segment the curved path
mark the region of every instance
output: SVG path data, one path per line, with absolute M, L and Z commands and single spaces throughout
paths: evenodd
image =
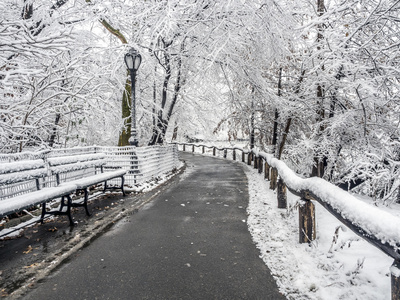
M 252 241 L 245 222 L 248 199 L 247 179 L 240 164 L 215 158 L 182 153 L 181 157 L 187 162 L 186 172 L 174 179 L 165 192 L 157 196 L 137 213 L 118 222 L 110 230 L 80 251 L 58 270 L 26 295 L 23 299 L 285 299 L 279 292 L 275 282 L 268 269 L 259 257 L 259 253 Z

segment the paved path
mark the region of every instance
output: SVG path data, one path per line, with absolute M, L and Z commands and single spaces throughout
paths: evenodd
M 252 241 L 245 222 L 248 199 L 247 179 L 240 165 L 233 162 L 185 153 L 180 156 L 187 161 L 187 170 L 174 180 L 166 190 L 145 206 L 137 213 L 120 221 L 110 230 L 73 256 L 67 263 L 25 295 L 24 299 L 285 299 L 278 291 L 275 282 L 268 269 L 259 257 L 259 253 Z

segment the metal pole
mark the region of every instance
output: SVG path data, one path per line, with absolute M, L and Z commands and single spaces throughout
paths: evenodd
M 137 135 L 136 128 L 136 109 L 135 104 L 136 106 L 135 87 L 136 70 L 132 70 L 130 71 L 131 79 L 131 99 L 132 97 L 131 105 L 131 137 L 130 135 L 129 142 L 131 146 L 133 146 L 137 147 L 138 145 Z

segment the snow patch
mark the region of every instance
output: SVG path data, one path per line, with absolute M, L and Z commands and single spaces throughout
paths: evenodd
M 391 299 L 390 273 L 393 260 L 378 249 L 369 244 L 349 230 L 320 205 L 316 202 L 317 234 L 317 239 L 309 244 L 298 244 L 298 214 L 295 203 L 300 199 L 292 194 L 288 193 L 288 209 L 278 209 L 276 193 L 269 189 L 269 182 L 265 181 L 252 167 L 244 166 L 245 171 L 248 178 L 249 186 L 248 227 L 254 241 L 260 251 L 260 256 L 271 271 L 281 292 L 289 299 Z M 337 239 L 333 239 L 339 226 L 343 230 L 338 230 Z M 394 269 L 395 274 L 399 274 L 398 270 Z

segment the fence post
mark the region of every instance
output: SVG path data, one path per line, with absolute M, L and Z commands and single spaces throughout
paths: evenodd
M 270 180 L 270 167 L 267 161 L 265 162 L 264 171 L 264 179 Z
M 263 160 L 262 157 L 259 157 L 258 166 L 258 173 L 261 174 L 263 170 L 263 162 L 262 164 Z
M 216 149 L 217 148 L 213 147 L 213 156 L 217 155 L 216 154 Z
M 281 177 L 280 176 L 277 185 L 277 194 L 278 204 L 278 208 L 287 208 L 287 191 L 286 186 Z
M 245 154 L 243 150 L 242 152 L 242 161 L 244 164 L 245 160 Z
M 277 185 L 277 179 L 278 173 L 276 168 L 272 168 L 271 170 L 270 181 L 270 189 L 275 190 Z
M 400 298 L 400 261 L 395 260 L 391 268 L 391 299 L 394 300 L 399 300 Z
M 250 165 L 251 165 L 252 158 L 252 154 L 250 151 L 248 154 L 248 160 L 247 164 Z
M 192 150 L 193 154 L 195 151 L 195 147 L 196 146 L 192 145 Z
M 226 160 L 227 156 L 227 149 L 224 149 L 224 153 L 223 156 Z
M 236 161 L 236 153 L 235 148 L 232 153 L 233 156 L 233 160 Z
M 187 148 L 185 146 L 187 145 L 183 144 L 183 152 L 185 152 L 185 148 Z
M 299 213 L 299 243 L 311 243 L 316 237 L 315 214 L 315 207 L 311 200 L 307 199 L 308 195 L 304 195 L 300 200 Z
M 202 154 L 206 153 L 205 152 L 205 148 L 206 147 L 202 146 Z
M 256 155 L 254 158 L 254 169 L 258 169 L 258 158 Z

